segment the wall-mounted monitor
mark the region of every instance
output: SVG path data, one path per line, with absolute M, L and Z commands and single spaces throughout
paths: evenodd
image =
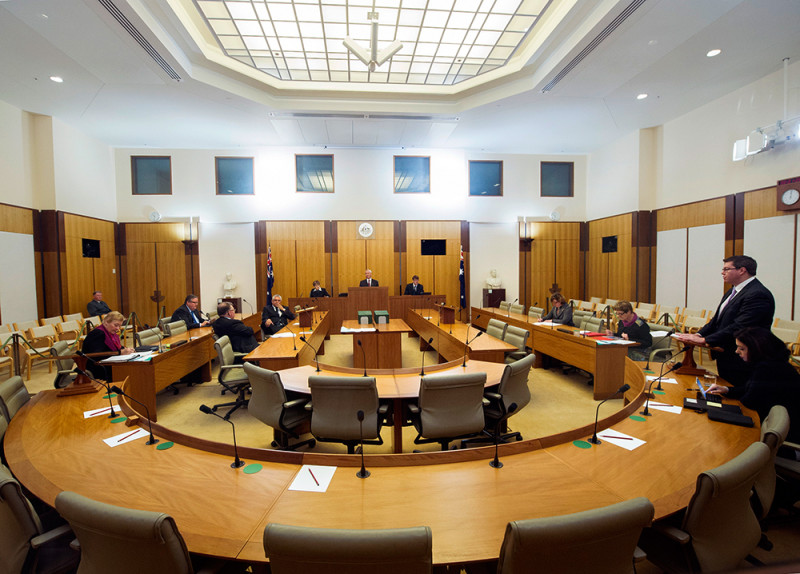
M 617 252 L 617 236 L 606 236 L 602 238 L 602 253 L 610 253 Z
M 421 255 L 425 256 L 430 255 L 434 256 L 439 255 L 446 255 L 446 240 L 442 239 L 421 239 Z
M 84 258 L 100 258 L 100 241 L 98 240 L 82 238 L 82 254 Z

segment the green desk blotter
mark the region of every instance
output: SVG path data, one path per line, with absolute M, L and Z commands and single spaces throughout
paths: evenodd
M 666 393 L 665 391 L 661 390 L 652 390 L 653 394 L 658 395 L 665 395 Z
M 110 420 L 111 423 L 118 423 L 123 422 L 127 420 L 127 417 L 125 416 L 121 416 Z
M 587 449 L 591 448 L 592 444 L 588 442 L 583 440 L 574 440 L 572 444 L 577 447 L 583 449 Z
M 107 394 L 101 398 L 107 400 L 110 398 L 114 398 L 118 396 L 117 395 L 116 393 L 112 393 L 111 394 Z
M 629 418 L 635 421 L 641 422 L 645 422 L 647 420 L 646 417 L 644 417 L 637 415 L 631 415 Z
M 170 441 L 166 442 L 164 442 L 157 445 L 157 450 L 166 450 L 174 446 L 174 442 Z
M 243 472 L 246 474 L 254 474 L 262 470 L 263 469 L 263 465 L 257 463 L 253 463 L 248 465 L 244 467 Z

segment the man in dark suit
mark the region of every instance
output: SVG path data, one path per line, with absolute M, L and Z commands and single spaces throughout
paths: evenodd
M 218 305 L 217 310 L 219 316 L 212 324 L 214 332 L 219 337 L 226 336 L 230 339 L 231 345 L 235 352 L 248 353 L 253 350 L 258 346 L 253 329 L 244 324 L 242 321 L 235 319 L 235 307 L 229 302 L 223 302 Z
M 379 286 L 378 280 L 372 279 L 372 270 L 368 268 L 365 272 L 365 279 L 360 282 L 359 286 L 364 287 Z
M 295 318 L 295 315 L 281 304 L 282 296 L 275 294 L 272 298 L 271 304 L 266 305 L 262 311 L 262 320 L 261 327 L 266 333 L 271 335 L 276 333 L 284 326 Z
M 741 255 L 725 258 L 722 274 L 726 283 L 732 285 L 731 289 L 724 295 L 712 319 L 695 334 L 686 334 L 679 336 L 679 340 L 696 344 L 706 344 L 711 347 L 720 347 L 722 351 L 712 351 L 711 356 L 716 360 L 719 375 L 734 386 L 746 384 L 751 372 L 751 367 L 736 354 L 735 333 L 745 327 L 762 327 L 769 329 L 773 321 L 775 306 L 773 295 L 756 277 L 757 262 L 750 257 Z
M 103 295 L 101 291 L 93 291 L 93 298 L 87 305 L 88 316 L 95 316 L 104 315 L 112 311 L 104 300 L 103 302 Z
M 423 285 L 419 283 L 419 277 L 416 275 L 412 275 L 412 283 L 407 284 L 405 288 L 404 295 L 420 295 L 424 293 L 424 289 Z
M 315 280 L 313 283 L 311 292 L 310 293 L 310 297 L 314 298 L 317 297 L 330 297 L 330 294 L 323 288 L 318 280 Z
M 193 329 L 208 326 L 210 323 L 207 317 L 198 309 L 199 299 L 195 294 L 190 294 L 186 297 L 184 305 L 175 310 L 171 317 L 170 322 L 180 321 L 181 320 L 185 321 L 188 329 Z

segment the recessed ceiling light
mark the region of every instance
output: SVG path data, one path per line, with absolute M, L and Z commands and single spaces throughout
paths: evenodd
M 51 81 L 55 82 L 56 83 L 63 83 L 63 78 L 59 76 L 50 76 Z
M 708 51 L 706 55 L 710 58 L 718 55 L 722 52 L 721 51 L 720 49 L 713 49 L 709 51 Z
M 658 44 L 658 41 L 656 40 L 650 40 L 648 43 L 649 46 L 653 46 Z
M 642 100 L 647 98 L 649 94 L 645 93 L 641 93 L 636 96 L 637 100 Z

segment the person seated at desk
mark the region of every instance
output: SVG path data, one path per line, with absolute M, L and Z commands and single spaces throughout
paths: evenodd
M 102 300 L 103 296 L 102 291 L 93 291 L 93 298 L 87 305 L 88 317 L 103 315 L 111 312 L 111 310 L 105 301 Z
M 752 372 L 745 385 L 730 387 L 714 383 L 707 391 L 738 400 L 746 407 L 755 410 L 763 423 L 772 406 L 779 404 L 784 406 L 789 413 L 790 427 L 787 440 L 796 443 L 800 442 L 800 374 L 789 362 L 790 352 L 784 342 L 767 329 L 762 327 L 747 327 L 735 333 L 736 353 L 746 363 L 752 366 Z
M 207 317 L 198 309 L 199 298 L 194 294 L 190 294 L 186 297 L 184 305 L 175 310 L 171 317 L 170 322 L 174 322 L 184 320 L 188 329 L 193 329 L 208 326 L 210 322 Z
M 412 283 L 407 284 L 405 288 L 404 295 L 421 295 L 424 293 L 424 289 L 423 285 L 419 283 L 419 277 L 416 275 L 412 275 Z
M 97 353 L 132 354 L 134 349 L 122 346 L 119 333 L 125 317 L 118 311 L 109 311 L 105 316 L 101 324 L 86 335 L 82 347 L 82 351 L 87 354 Z M 91 358 L 85 366 L 95 378 L 108 380 L 108 375 L 104 366 L 98 363 L 103 357 Z
M 368 268 L 365 272 L 365 279 L 360 282 L 359 286 L 364 287 L 379 286 L 379 282 L 372 278 L 372 270 Z
M 262 311 L 262 320 L 261 327 L 264 332 L 270 335 L 277 333 L 280 329 L 291 321 L 295 319 L 295 315 L 281 304 L 282 297 L 276 294 L 272 296 L 271 304 L 264 307 Z
M 632 341 L 639 343 L 640 347 L 628 347 L 628 357 L 634 360 L 646 360 L 649 350 L 652 345 L 652 337 L 650 333 L 650 329 L 646 321 L 642 320 L 634 311 L 631 303 L 624 300 L 619 300 L 614 306 L 615 313 L 618 317 L 617 332 L 613 333 L 610 329 L 605 330 L 607 335 L 615 335 L 623 339 Z
M 560 293 L 554 293 L 550 299 L 552 306 L 549 312 L 545 316 L 541 318 L 541 321 L 551 321 L 556 324 L 561 324 L 569 326 L 574 326 L 573 321 L 573 316 L 572 307 L 568 305 L 565 297 Z
M 224 302 L 219 304 L 217 308 L 218 318 L 212 324 L 213 331 L 218 337 L 227 336 L 230 340 L 233 351 L 241 353 L 248 353 L 253 350 L 258 346 L 253 329 L 244 324 L 241 320 L 235 319 L 235 307 L 229 302 Z
M 312 285 L 312 289 L 309 296 L 312 298 L 326 297 L 330 297 L 330 295 L 325 288 L 321 287 L 320 281 L 315 280 Z

